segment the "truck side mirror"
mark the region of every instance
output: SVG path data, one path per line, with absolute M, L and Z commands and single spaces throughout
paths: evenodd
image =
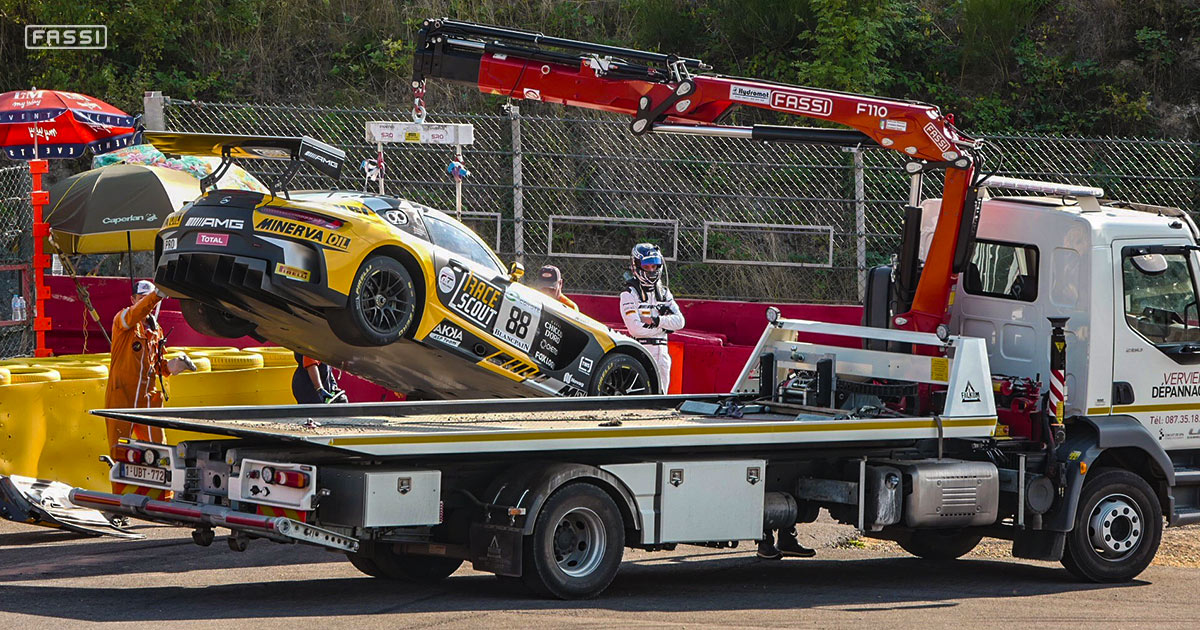
M 514 261 L 510 264 L 509 273 L 509 277 L 511 281 L 516 282 L 521 280 L 525 274 L 524 266 L 520 262 Z

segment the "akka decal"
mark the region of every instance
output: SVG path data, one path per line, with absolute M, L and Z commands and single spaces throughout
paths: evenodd
M 338 251 L 346 251 L 350 245 L 352 239 L 324 228 L 283 219 L 275 218 L 263 218 L 255 226 L 254 230 L 299 238 L 320 244 Z
M 277 263 L 275 267 L 275 274 L 302 281 L 308 281 L 311 276 L 311 271 L 281 263 Z
M 964 403 L 975 403 L 980 402 L 981 398 L 978 392 L 969 381 L 968 381 L 962 393 L 961 400 Z
M 244 227 L 244 221 L 240 219 L 229 219 L 210 217 L 192 217 L 187 219 L 186 224 L 187 227 L 204 227 L 234 230 L 242 230 Z
M 462 344 L 464 332 L 462 329 L 447 322 L 442 322 L 429 334 L 429 338 L 448 346 L 454 347 L 458 347 Z

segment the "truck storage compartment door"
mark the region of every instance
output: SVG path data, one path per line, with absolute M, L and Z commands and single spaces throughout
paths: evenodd
M 659 463 L 660 501 L 658 525 L 658 543 L 751 540 L 761 539 L 763 531 L 764 484 L 765 461 L 757 459 L 741 460 L 699 461 L 672 461 Z

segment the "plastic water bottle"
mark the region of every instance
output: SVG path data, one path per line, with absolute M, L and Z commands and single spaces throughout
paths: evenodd
M 14 294 L 11 303 L 12 315 L 11 319 L 14 321 L 22 321 L 25 319 L 24 312 L 24 299 L 18 294 Z
M 20 317 L 22 321 L 26 320 L 29 317 L 28 312 L 26 300 L 23 296 L 19 296 L 20 313 Z

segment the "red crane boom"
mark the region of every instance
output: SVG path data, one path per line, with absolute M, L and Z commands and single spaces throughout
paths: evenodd
M 637 135 L 653 132 L 744 138 L 755 140 L 874 147 L 898 151 L 907 157 L 906 169 L 913 178 L 909 206 L 919 205 L 920 179 L 929 170 L 945 168 L 943 201 L 930 250 L 917 280 L 917 230 L 907 229 L 898 274 L 900 312 L 893 317 L 894 327 L 929 332 L 943 322 L 955 276 L 969 255 L 978 211 L 975 177 L 977 168 L 976 142 L 960 133 L 935 106 L 923 103 L 701 73 L 710 69 L 697 59 L 546 36 L 540 33 L 442 19 L 426 21 L 419 33 L 415 53 L 413 87 L 421 110 L 426 78 L 434 77 L 474 85 L 483 93 L 618 113 L 633 117 L 630 130 Z M 735 106 L 747 106 L 841 124 L 849 129 L 765 125 L 737 126 L 719 124 Z

